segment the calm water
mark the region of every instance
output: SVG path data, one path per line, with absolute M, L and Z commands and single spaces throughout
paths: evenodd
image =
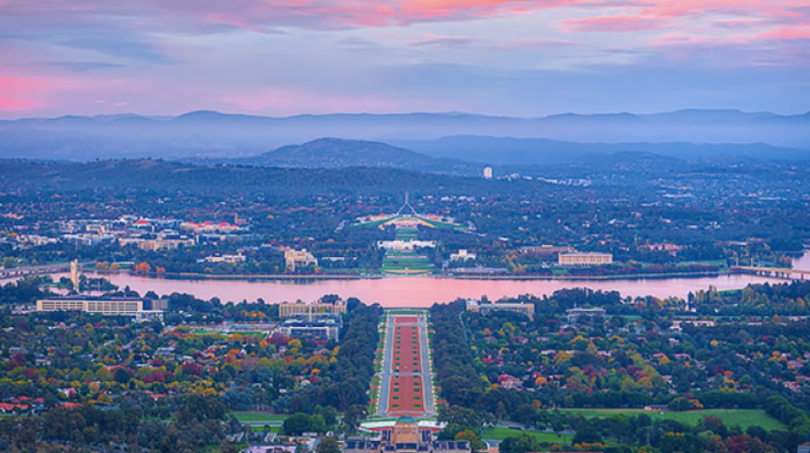
M 224 301 L 256 300 L 260 298 L 269 303 L 300 300 L 307 301 L 314 300 L 325 294 L 337 294 L 344 298 L 355 297 L 367 303 L 376 302 L 389 307 L 427 307 L 436 302 L 448 302 L 458 298 L 478 298 L 485 295 L 491 300 L 523 294 L 548 295 L 561 288 L 585 287 L 597 290 L 617 290 L 624 296 L 640 296 L 651 295 L 663 298 L 670 296 L 686 297 L 689 292 L 708 288 L 710 284 L 721 290 L 742 288 L 750 283 L 779 282 L 784 280 L 747 275 L 736 275 L 688 279 L 681 278 L 596 281 L 528 280 L 463 280 L 428 277 L 389 277 L 378 279 L 350 280 L 282 281 L 205 280 L 176 280 L 154 279 L 124 274 L 105 276 L 121 287 L 127 286 L 143 294 L 151 289 L 160 295 L 175 292 L 188 293 L 203 299 L 218 297 Z M 794 268 L 810 270 L 810 251 L 794 261 Z

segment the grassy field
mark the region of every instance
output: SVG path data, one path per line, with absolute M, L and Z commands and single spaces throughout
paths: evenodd
M 537 441 L 544 442 L 568 442 L 572 437 L 571 435 L 563 434 L 558 435 L 558 434 L 540 431 L 520 430 L 502 427 L 491 427 L 484 430 L 481 438 L 489 440 L 501 440 L 507 437 L 516 437 L 524 433 L 534 437 Z
M 418 269 L 419 268 L 428 268 L 433 267 L 432 263 L 426 256 L 414 254 L 393 256 L 386 254 L 382 264 L 383 267 L 395 267 L 402 268 L 406 267 Z
M 219 338 L 226 338 L 228 335 L 235 334 L 260 338 L 263 338 L 267 336 L 267 332 L 255 331 L 235 331 L 223 332 L 218 330 L 200 329 L 193 329 L 189 332 L 196 335 L 208 335 L 213 336 Z
M 427 309 L 406 308 L 385 308 L 384 310 L 386 314 L 426 314 Z
M 191 335 L 192 334 L 201 335 L 210 334 L 214 334 L 221 335 L 222 333 L 221 331 L 217 330 L 201 329 L 197 328 L 190 330 Z
M 559 409 L 564 412 L 583 414 L 585 418 L 598 417 L 608 417 L 621 414 L 637 416 L 642 413 L 649 415 L 653 420 L 667 419 L 694 426 L 706 415 L 717 417 L 723 420 L 726 426 L 738 425 L 744 429 L 756 425 L 760 426 L 767 430 L 787 429 L 782 423 L 766 414 L 764 410 L 756 409 L 711 409 L 679 412 L 671 411 L 648 411 L 641 409 Z
M 432 263 L 425 255 L 417 255 L 386 256 L 383 262 L 383 266 L 414 267 L 431 267 Z
M 251 411 L 234 411 L 232 412 L 239 421 L 243 423 L 270 422 L 282 422 L 286 419 L 286 415 L 273 414 L 265 412 Z
M 434 268 L 432 261 L 427 257 L 411 250 L 387 250 L 379 269 L 383 272 L 391 274 L 405 274 L 406 268 L 408 274 L 422 274 L 431 273 Z M 417 239 L 418 233 L 418 228 L 400 227 L 395 231 L 395 239 L 402 241 L 408 241 Z
M 348 226 L 355 228 L 359 227 L 366 228 L 374 228 L 378 227 L 384 223 L 390 221 L 391 219 L 389 216 L 388 218 L 380 219 L 369 222 L 359 223 L 354 223 Z
M 230 334 L 237 334 L 246 336 L 250 336 L 259 338 L 263 338 L 267 336 L 267 332 L 257 331 L 231 331 L 227 333 Z
M 440 229 L 467 229 L 467 227 L 461 225 L 448 222 L 444 222 L 439 220 L 434 220 L 426 218 L 420 218 L 420 219 L 433 226 Z
M 416 239 L 418 232 L 418 228 L 412 227 L 398 227 L 395 231 L 395 238 L 398 240 L 405 240 Z
M 252 431 L 256 431 L 260 432 L 265 430 L 263 425 L 252 425 L 251 428 Z M 278 434 L 280 430 L 280 426 L 270 426 L 270 432 L 272 432 Z

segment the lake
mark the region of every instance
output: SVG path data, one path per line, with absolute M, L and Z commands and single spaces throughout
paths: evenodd
M 394 276 L 375 279 L 329 280 L 184 280 L 158 279 L 123 274 L 103 275 L 121 288 L 128 286 L 142 294 L 151 290 L 160 295 L 175 292 L 187 293 L 202 299 L 217 297 L 224 301 L 252 301 L 260 298 L 269 303 L 300 300 L 307 301 L 314 300 L 326 294 L 336 294 L 344 298 L 355 297 L 367 303 L 377 302 L 386 307 L 427 307 L 436 302 L 449 302 L 457 298 L 479 298 L 485 295 L 491 300 L 524 294 L 551 295 L 554 291 L 565 288 L 586 287 L 595 290 L 618 291 L 624 296 L 643 296 L 650 295 L 662 298 L 673 296 L 685 298 L 690 291 L 705 290 L 711 285 L 721 290 L 742 288 L 751 283 L 778 283 L 786 280 L 750 275 L 723 275 L 716 277 L 649 279 L 584 280 L 470 280 L 423 276 Z M 810 270 L 810 252 L 806 252 L 803 256 L 794 260 L 794 268 Z M 62 274 L 58 274 L 53 276 L 57 280 Z

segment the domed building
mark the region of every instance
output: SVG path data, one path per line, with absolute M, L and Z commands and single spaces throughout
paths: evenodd
M 441 441 L 433 439 L 433 430 L 419 426 L 419 422 L 413 417 L 409 415 L 403 415 L 397 419 L 393 426 L 380 430 L 380 440 L 347 440 L 343 449 L 344 453 L 471 453 L 470 444 L 466 441 Z

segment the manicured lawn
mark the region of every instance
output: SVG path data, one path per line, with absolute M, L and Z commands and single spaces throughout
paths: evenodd
M 421 309 L 399 308 L 389 308 L 385 309 L 385 314 L 425 314 L 427 310 Z
M 412 255 L 408 256 L 400 255 L 401 256 L 391 257 L 386 256 L 383 261 L 383 267 L 429 267 L 433 265 L 431 261 L 426 257 L 418 255 Z
M 217 330 L 199 329 L 193 329 L 189 332 L 192 334 L 201 335 L 209 334 L 213 334 L 222 335 L 222 332 Z
M 388 250 L 381 265 L 381 270 L 387 273 L 398 274 L 403 273 L 407 267 L 409 274 L 428 273 L 432 271 L 434 266 L 431 260 L 425 256 L 411 251 L 400 251 Z
M 256 431 L 260 432 L 265 430 L 263 425 L 252 425 L 251 428 L 252 431 Z M 270 427 L 269 431 L 275 433 L 279 433 L 281 427 L 277 426 L 270 426 Z
M 389 218 L 387 218 L 376 220 L 370 222 L 360 223 L 351 224 L 350 227 L 363 227 L 365 228 L 378 227 L 384 223 L 390 220 L 391 220 L 390 216 Z
M 723 420 L 725 425 L 729 427 L 737 425 L 744 429 L 756 425 L 768 430 L 785 430 L 786 428 L 782 423 L 766 414 L 764 410 L 756 409 L 712 409 L 680 412 L 672 411 L 661 411 L 637 409 L 559 409 L 564 412 L 579 413 L 587 418 L 596 417 L 608 417 L 621 414 L 636 416 L 643 413 L 656 420 L 667 419 L 694 426 L 706 415 L 717 417 Z
M 420 218 L 424 221 L 439 229 L 466 229 L 468 227 L 457 224 L 442 221 L 438 220 L 433 220 L 425 218 Z
M 415 275 L 430 274 L 432 270 L 430 269 L 416 269 L 408 268 L 406 273 L 406 268 L 381 268 L 382 272 L 389 274 L 400 274 Z
M 572 437 L 571 435 L 563 434 L 558 435 L 554 433 L 540 431 L 524 430 L 519 430 L 502 427 L 491 427 L 486 429 L 485 429 L 482 435 L 482 439 L 495 440 L 501 440 L 507 437 L 516 437 L 524 433 L 534 437 L 537 441 L 544 442 L 568 442 Z
M 255 337 L 259 338 L 263 338 L 267 336 L 267 332 L 255 331 L 230 331 L 232 332 L 228 332 L 228 334 L 236 334 Z
M 247 422 L 271 422 L 269 421 L 281 422 L 286 419 L 286 415 L 273 414 L 265 412 L 251 411 L 234 411 L 232 412 L 239 421 L 244 423 Z

